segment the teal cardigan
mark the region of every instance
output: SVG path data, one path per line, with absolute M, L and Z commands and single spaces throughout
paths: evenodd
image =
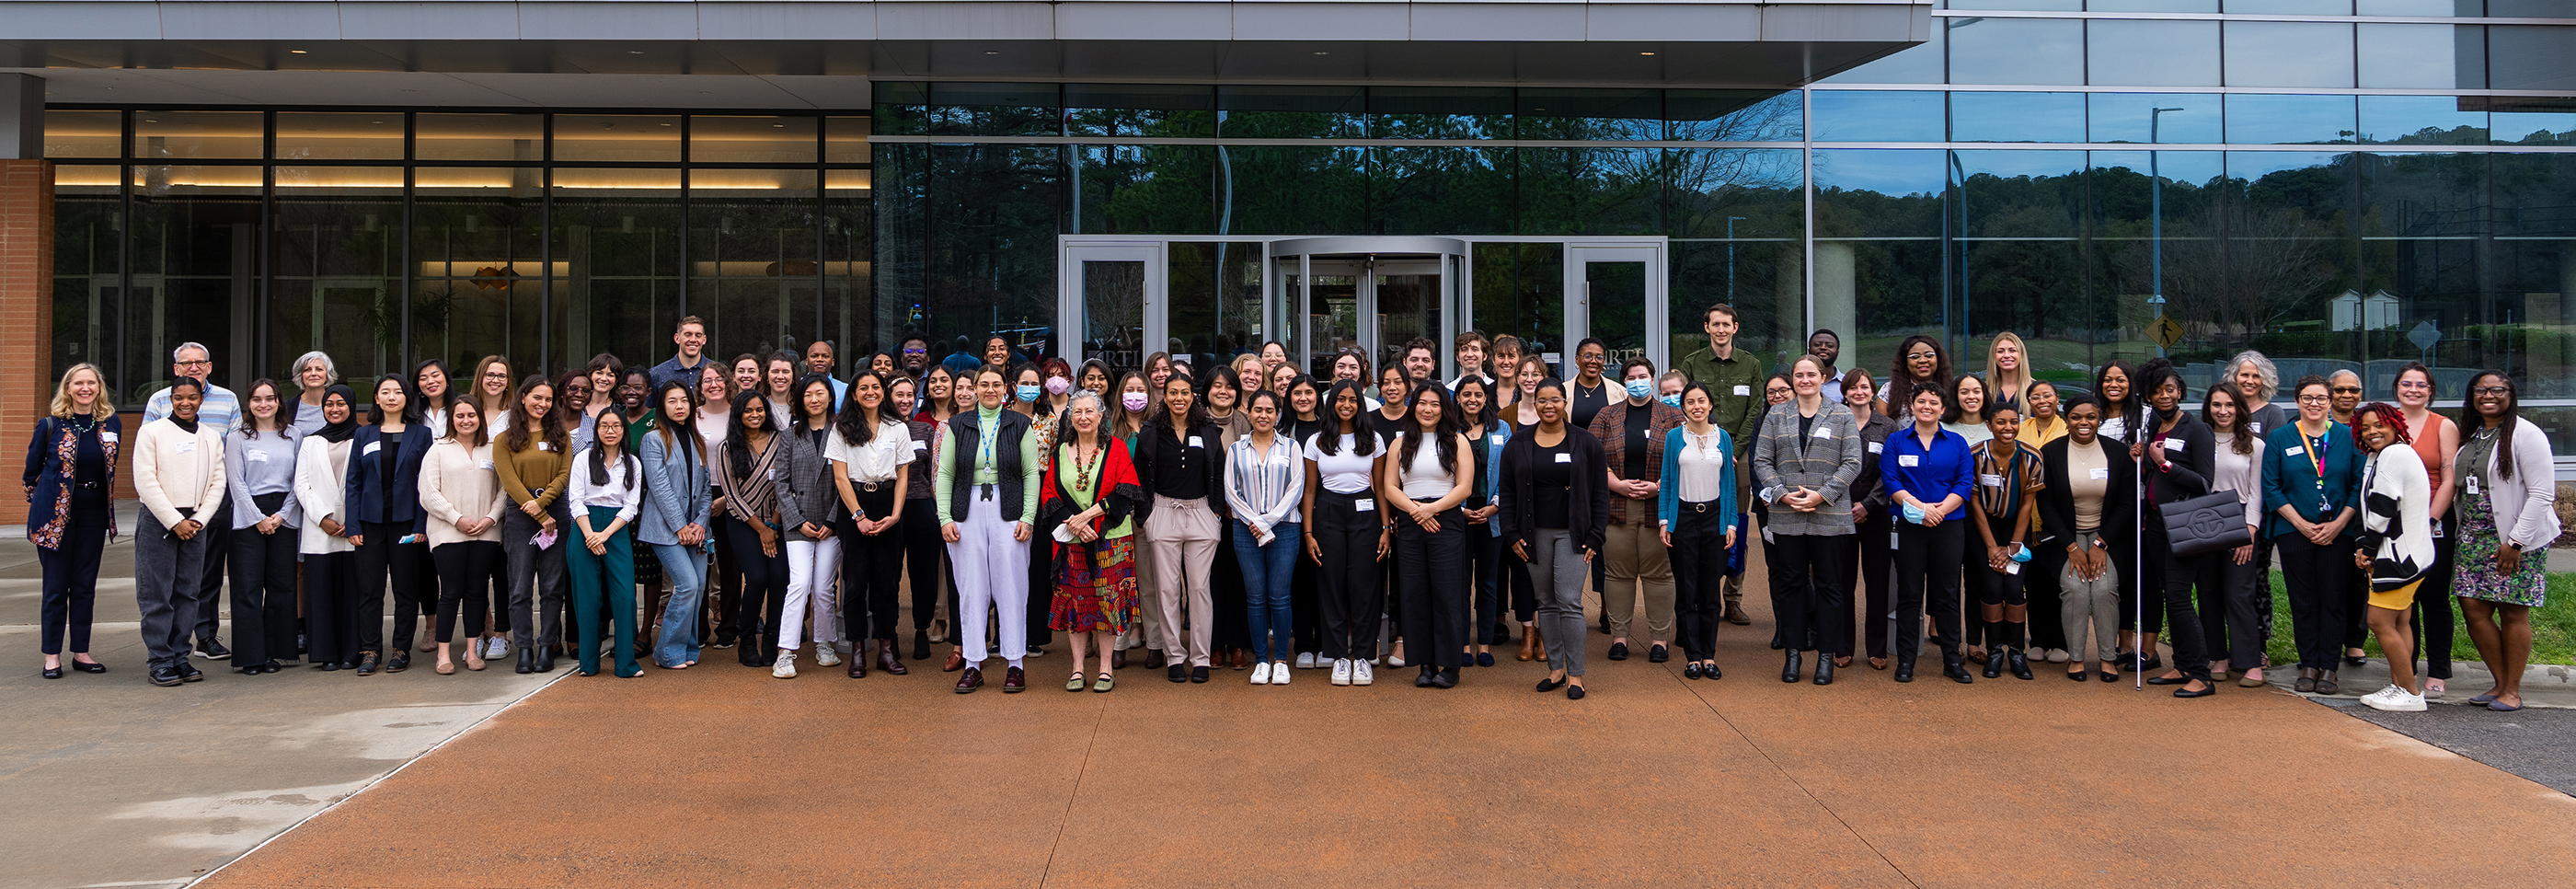
M 2327 443 L 2322 479 L 2308 452 L 2308 442 L 2294 421 L 2266 432 L 2262 469 L 2264 533 L 2268 538 L 2296 534 L 2296 527 L 2276 512 L 2280 506 L 2290 505 L 2310 522 L 2324 523 L 2348 508 L 2356 505 L 2365 459 L 2348 426 L 2334 421 L 2325 435 Z M 2343 537 L 2350 538 L 2358 533 L 2357 523 L 2346 528 Z
M 1673 428 L 1667 435 L 1663 455 L 1661 482 L 1658 495 L 1658 515 L 1663 527 L 1669 529 L 1677 520 L 1680 502 L 1678 494 L 1679 480 L 1678 456 L 1687 445 L 1687 426 Z M 1736 486 L 1731 482 L 1720 486 L 1719 509 L 1725 521 L 1724 531 L 1734 531 L 1738 520 Z M 1731 481 L 1739 470 L 1731 437 L 1725 429 L 1717 428 L 1719 451 L 1726 456 L 1726 475 Z

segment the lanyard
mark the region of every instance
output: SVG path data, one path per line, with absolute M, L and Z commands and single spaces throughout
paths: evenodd
M 2327 433 L 2308 440 L 2308 454 L 2313 468 L 2317 475 L 2320 488 L 2324 486 L 2326 473 L 2322 465 L 2322 456 L 2331 438 L 2331 426 Z

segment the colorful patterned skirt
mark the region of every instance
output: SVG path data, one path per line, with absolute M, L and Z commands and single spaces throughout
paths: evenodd
M 1139 586 L 1136 577 L 1136 535 L 1128 535 L 1085 544 L 1057 544 L 1056 589 L 1050 609 L 1049 628 L 1058 632 L 1091 632 L 1124 633 L 1140 619 Z
M 2546 550 L 2524 554 L 2518 570 L 2508 575 L 2497 569 L 2496 556 L 2502 548 L 2503 533 L 2497 528 L 2487 495 L 2461 493 L 2457 502 L 2458 540 L 2453 563 L 2456 567 L 2453 595 L 2498 603 L 2541 607 L 2546 597 Z

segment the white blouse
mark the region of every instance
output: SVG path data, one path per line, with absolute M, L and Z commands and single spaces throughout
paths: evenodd
M 1725 485 L 1733 481 L 1736 470 L 1731 457 L 1721 445 L 1725 430 L 1713 427 L 1705 436 L 1693 433 L 1686 428 L 1678 430 L 1686 446 L 1675 454 L 1678 478 L 1666 482 L 1678 484 L 1677 498 L 1684 503 L 1707 503 L 1721 500 Z
M 584 509 L 593 507 L 617 509 L 616 519 L 632 523 L 640 507 L 640 489 L 644 473 L 642 467 L 621 452 L 612 453 L 605 465 L 607 481 L 604 485 L 592 485 L 591 448 L 586 447 L 572 455 L 568 492 L 571 505 Z
M 847 474 L 852 482 L 885 482 L 893 480 L 898 470 L 910 464 L 914 453 L 909 428 L 901 422 L 880 422 L 867 444 L 851 446 L 836 430 L 830 434 L 823 454 L 827 460 L 848 466 Z

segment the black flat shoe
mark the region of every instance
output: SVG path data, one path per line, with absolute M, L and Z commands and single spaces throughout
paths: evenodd
M 1690 680 L 1698 680 L 1702 678 L 1700 665 L 1694 662 L 1686 664 L 1683 674 L 1684 678 Z
M 1648 657 L 1650 663 L 1663 663 L 1669 661 L 1669 646 L 1660 644 L 1650 646 Z
M 1570 680 L 1552 680 L 1543 677 L 1537 684 L 1535 690 L 1540 693 L 1545 693 L 1553 691 L 1560 687 L 1569 685 Z
M 2066 674 L 2068 679 L 2075 682 L 2086 682 L 2090 677 L 2090 673 L 2086 670 L 2080 668 Z
M 1570 700 L 1580 700 L 1584 698 L 1586 694 L 1584 687 L 1580 685 L 1573 685 L 1569 684 L 1566 689 L 1566 697 Z
M 411 659 L 409 651 L 405 650 L 396 652 L 388 661 L 383 672 L 392 673 L 397 673 L 405 671 L 409 668 Z
M 1413 685 L 1418 688 L 1427 688 L 1434 686 L 1434 670 L 1427 665 L 1420 667 Z
M 147 681 L 152 685 L 159 687 L 172 687 L 180 685 L 184 680 L 182 676 L 177 670 L 166 667 L 154 667 L 147 673 Z
M 69 669 L 88 674 L 103 674 L 109 671 L 103 663 L 93 662 L 82 662 L 74 659 L 66 664 Z M 272 661 L 270 672 L 275 672 L 275 665 Z
M 326 672 L 333 672 L 340 670 L 340 664 L 337 662 L 323 662 L 317 666 L 317 669 Z
M 1458 683 L 1458 676 L 1456 667 L 1447 669 L 1435 670 L 1431 678 L 1433 687 L 1441 689 L 1453 689 Z
M 1812 681 L 1814 685 L 1822 686 L 1832 684 L 1835 670 L 1832 657 L 1820 655 L 1814 672 Z
M 2114 683 L 2118 681 L 2120 677 L 2117 673 L 2106 670 L 2096 670 L 2095 675 L 2102 683 Z
M 1607 655 L 1608 659 L 1616 661 L 1623 661 L 1629 658 L 1629 650 L 1625 642 L 1615 642 L 1609 647 Z
M 49 680 L 63 678 L 65 672 L 64 667 L 58 664 L 57 666 L 42 668 L 41 673 L 42 677 Z
M 1709 663 L 1702 666 L 1702 675 L 1704 679 L 1715 680 L 1722 679 L 1723 673 L 1721 669 L 1714 663 Z
M 1905 683 L 1910 683 L 1914 681 L 1915 658 L 1899 658 L 1896 664 L 1893 677 L 1896 682 Z
M 536 671 L 540 673 L 551 672 L 554 667 L 555 653 L 552 647 L 541 647 L 536 657 Z
M 2155 686 L 2183 685 L 2193 681 L 2189 676 L 2156 676 L 2146 680 L 2146 685 Z
M 1801 678 L 1801 653 L 1795 649 L 1787 650 L 1780 679 L 1785 683 L 1797 683 Z
M 1208 682 L 1210 678 L 1210 667 L 1200 666 L 1192 668 L 1189 680 L 1193 684 L 1202 684 Z
M 2185 699 L 2207 697 L 2215 694 L 2219 684 L 2212 681 L 2201 680 L 2202 688 L 2197 691 L 2191 690 L 2187 684 L 2183 687 L 2175 689 L 2172 693 L 2172 697 Z
M 1174 683 L 1183 683 L 1189 680 L 1187 667 L 1183 664 L 1175 663 L 1167 666 L 1167 678 Z

